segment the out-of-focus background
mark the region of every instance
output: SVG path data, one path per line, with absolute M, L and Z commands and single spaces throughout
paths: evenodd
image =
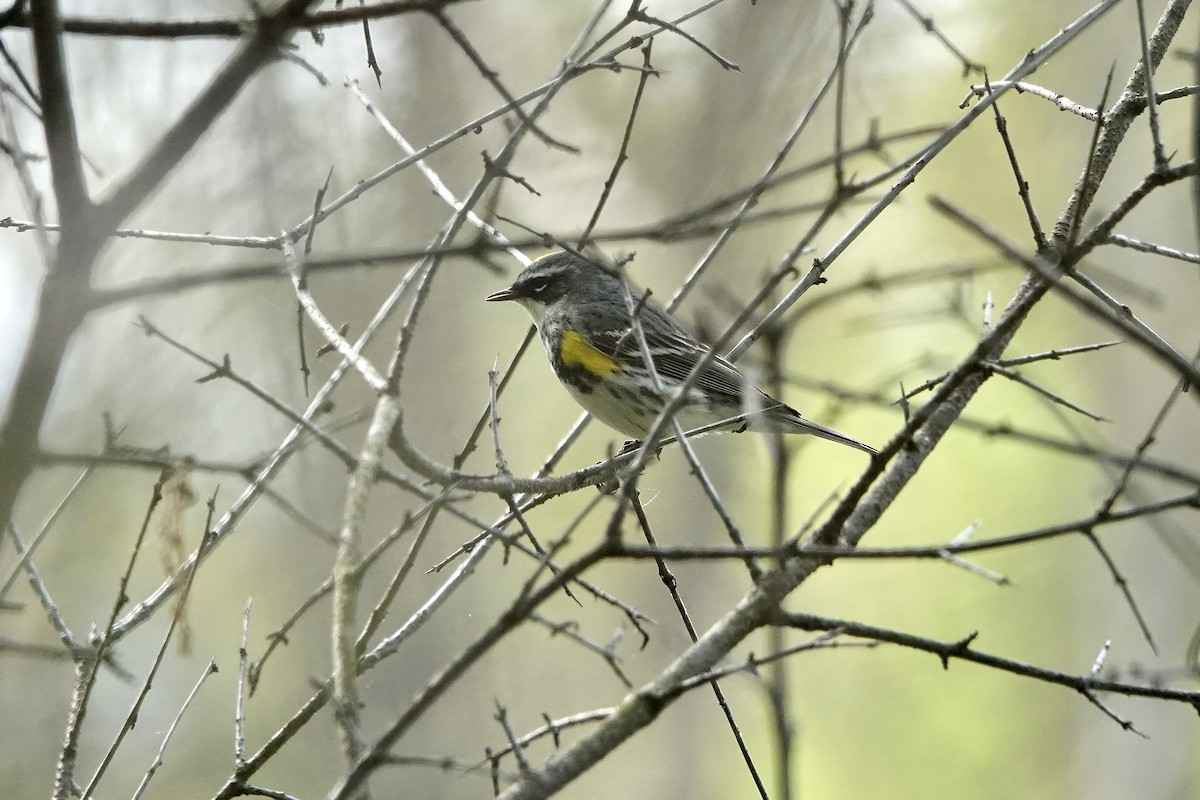
M 788 660 L 796 797 L 1193 798 L 1200 792 L 1196 713 L 1185 706 L 1112 697 L 1110 707 L 1143 735 L 1128 732 L 1074 691 L 892 647 L 809 651 Z M 791 312 L 782 360 L 786 399 L 810 417 L 881 447 L 904 421 L 893 397 L 954 365 L 979 337 L 986 297 L 1002 307 L 1024 274 L 929 208 L 934 195 L 959 205 L 1032 254 L 1032 239 L 996 126 L 987 114 L 937 158 Z M 305 219 L 331 166 L 328 201 L 404 156 L 344 83 L 351 78 L 415 146 L 428 143 L 504 103 L 434 18 L 417 13 L 371 23 L 381 83 L 369 71 L 359 25 L 295 35 L 295 53 L 314 70 L 283 59 L 262 71 L 126 228 L 244 237 L 273 236 Z M 291 423 L 229 381 L 195 382 L 210 370 L 134 326 L 140 316 L 210 359 L 222 359 L 295 410 L 306 406 L 296 347 L 296 298 L 283 275 L 138 299 L 92 314 L 72 343 L 41 435 L 47 462 L 25 486 L 14 518 L 23 531 L 37 530 L 103 443 L 106 412 L 125 446 L 197 458 L 181 526 L 189 551 L 198 541 L 212 493 L 218 514 L 245 488 L 244 471 L 280 443 Z M 1067 673 L 1085 673 L 1108 641 L 1108 675 L 1180 669 L 1200 611 L 1195 510 L 1097 529 L 1155 638 L 1152 652 L 1102 557 L 1081 535 L 981 554 L 973 561 L 1010 579 L 1006 586 L 938 561 L 842 561 L 803 584 L 788 607 L 953 640 L 978 630 L 977 648 Z M 597 232 L 651 227 L 750 185 L 766 168 L 832 68 L 839 41 L 834 3 L 727 1 L 682 24 L 685 31 L 741 68 L 730 71 L 684 37 L 661 34 L 623 168 Z M 1001 378 L 989 382 L 948 437 L 864 545 L 942 544 L 973 525 L 986 538 L 1088 517 L 1111 490 L 1117 473 L 1064 450 L 988 433 L 1000 426 L 1131 455 L 1177 378 L 1130 344 L 1022 368 L 1025 375 L 1103 418 L 1099 423 Z M 231 773 L 238 652 L 245 603 L 251 598 L 250 658 L 330 573 L 345 494 L 345 467 L 310 443 L 198 573 L 187 613 L 191 649 L 170 648 L 147 702 L 97 796 L 127 797 L 141 779 L 179 707 L 211 658 L 220 665 L 182 721 L 146 796 L 210 797 Z M 427 455 L 449 464 L 488 404 L 488 370 L 508 362 L 529 324 L 519 307 L 484 303 L 520 266 L 501 252 L 488 259 L 448 258 L 435 277 L 403 381 L 405 429 Z M 627 691 L 601 659 L 531 623 L 493 650 L 392 752 L 475 761 L 506 743 L 496 704 L 519 734 L 554 718 L 618 704 Z M 230 40 L 68 36 L 66 48 L 92 190 L 118 179 L 173 122 L 235 47 Z M 930 127 L 845 162 L 849 176 L 864 180 L 912 154 L 958 116 L 975 76 L 897 1 L 879 0 L 845 71 L 844 145 Z M 576 155 L 527 137 L 510 168 L 539 192 L 506 181 L 494 202 L 501 216 L 566 239 L 586 226 L 619 149 L 638 75 L 599 69 L 567 83 L 538 124 L 580 151 Z M 80 635 L 106 621 L 158 470 L 98 467 L 64 509 L 34 559 L 65 620 Z M 562 794 L 567 797 L 751 797 L 755 792 L 711 692 L 697 690 Z M 363 676 L 364 731 L 377 734 L 438 669 L 506 609 L 532 568 L 499 549 L 397 656 Z M 75 679 L 69 662 L 0 652 L 0 796 L 47 796 Z M 445 11 L 516 96 L 551 79 L 598 3 L 492 2 L 452 4 Z M 651 562 L 606 563 L 587 577 L 655 619 L 645 648 L 619 611 L 586 597 L 554 599 L 542 613 L 603 644 L 625 628 L 615 651 L 634 686 L 654 677 L 689 641 Z M 313 256 L 392 252 L 428 246 L 451 213 L 413 168 L 378 185 L 318 226 Z M 921 0 L 938 31 L 996 79 L 1089 7 L 1086 2 Z M 1042 98 L 1011 92 L 1000 103 L 1037 212 L 1051 226 L 1084 168 L 1093 125 Z M 740 228 L 677 313 L 697 331 L 719 332 L 814 221 L 800 212 Z M 1110 246 L 1083 266 L 1184 354 L 1196 348 L 1197 266 Z M 329 602 L 317 602 L 266 664 L 246 717 L 250 751 L 288 720 L 330 670 Z M 500 434 L 513 473 L 531 474 L 580 415 L 537 351 L 523 360 L 499 403 Z M 1099 105 L 1110 69 L 1118 90 L 1139 58 L 1135 3 L 1118 6 L 1030 79 L 1087 107 Z M 275 250 L 121 238 L 106 249 L 96 282 L 112 287 L 171 276 L 282 262 Z M 756 436 L 709 436 L 694 446 L 747 538 L 765 545 L 772 498 L 766 447 Z M 641 480 L 659 543 L 725 545 L 726 533 L 676 449 L 668 449 Z M 169 621 L 164 615 L 123 641 L 114 656 L 132 680 L 102 672 L 82 731 L 80 773 L 88 776 L 120 728 Z M 0 404 L 20 363 L 42 272 L 32 234 L 0 229 Z M 792 442 L 788 529 L 797 530 L 864 468 L 862 454 L 819 441 Z M 323 796 L 343 768 L 328 709 L 274 758 L 255 781 L 304 798 Z M 410 264 L 386 261 L 312 275 L 311 287 L 327 316 L 357 336 Z M 629 256 L 629 277 L 665 303 L 714 239 L 713 234 L 605 241 L 609 256 Z M 1008 351 L 1013 356 L 1112 340 L 1113 332 L 1053 299 L 1040 305 Z M 397 765 L 372 780 L 378 797 L 490 797 L 488 772 Z M 677 564 L 680 591 L 701 631 L 735 603 L 750 585 L 739 564 Z M 1197 248 L 1189 191 L 1184 183 L 1156 191 L 1118 231 L 1189 251 Z M 392 630 L 445 579 L 425 571 L 479 531 L 441 514 L 383 630 Z M 722 684 L 770 789 L 776 756 L 762 677 L 736 673 Z M 439 150 L 428 163 L 462 196 L 509 135 L 505 116 Z M 244 2 L 64 2 L 65 15 L 125 19 L 191 19 L 245 15 Z M 1165 422 L 1149 455 L 1195 475 L 1200 467 L 1195 399 L 1185 397 Z M 1107 212 L 1154 166 L 1146 120 L 1140 120 L 1102 188 L 1096 211 Z M 0 611 L 0 636 L 53 647 L 54 633 L 22 577 L 6 598 L 24 609 Z M 352 376 L 324 419 L 353 452 L 360 447 L 372 394 Z M 786 173 L 834 151 L 834 94 L 828 95 L 783 166 Z M 835 183 L 827 168 L 768 192 L 760 211 L 826 202 Z M 1160 92 L 1193 84 L 1197 24 L 1191 18 L 1155 80 Z M 373 496 L 368 541 L 377 541 L 423 503 L 386 485 Z M 819 230 L 800 268 L 828 250 L 890 182 L 852 200 Z M 1163 140 L 1177 162 L 1191 157 L 1190 99 L 1162 104 Z M 596 498 L 589 488 L 531 511 L 530 525 L 557 534 Z M 595 423 L 566 454 L 560 472 L 594 463 L 621 439 Z M 1185 493 L 1189 485 L 1138 472 L 1125 499 L 1131 504 Z M 128 590 L 136 603 L 164 580 L 152 540 Z M 0 181 L 0 217 L 31 217 L 8 163 Z M 567 555 L 603 534 L 606 499 L 575 529 Z M 306 329 L 314 388 L 337 365 Z M 22 146 L 44 153 L 38 120 L 14 106 Z M 385 366 L 400 320 L 393 318 L 365 354 Z M 30 75 L 28 32 L 8 29 L 2 41 Z M 503 502 L 484 494 L 461 503 L 484 520 L 504 513 Z M 372 598 L 402 560 L 402 544 L 366 582 Z M 494 470 L 489 435 L 464 468 Z M 660 0 L 647 11 L 673 20 L 692 4 Z M 765 354 L 756 347 L 739 363 L 761 377 Z M 895 285 L 888 278 L 923 269 L 945 274 Z M 0 547 L 0 577 L 16 562 L 10 542 Z M 875 276 L 882 289 L 836 294 Z M 553 751 L 544 740 L 527 753 L 535 765 Z M 619 2 L 599 22 L 603 31 L 626 11 Z M 31 168 L 45 191 L 44 161 Z M 1146 3 L 1151 25 L 1164 4 Z

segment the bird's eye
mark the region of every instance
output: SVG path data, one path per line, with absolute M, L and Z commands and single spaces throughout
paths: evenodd
M 547 281 L 542 281 L 533 285 L 531 288 L 532 294 L 539 295 L 545 292 L 549 284 Z

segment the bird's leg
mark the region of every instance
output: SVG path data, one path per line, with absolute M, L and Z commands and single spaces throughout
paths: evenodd
M 635 452 L 641 448 L 642 442 L 636 439 L 627 439 L 616 455 L 617 457 L 626 455 Z

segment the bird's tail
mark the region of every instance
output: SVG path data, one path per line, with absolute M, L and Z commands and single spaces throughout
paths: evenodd
M 873 455 L 878 452 L 875 448 L 841 433 L 831 428 L 804 418 L 798 411 L 783 403 L 765 408 L 761 416 L 767 424 L 761 427 L 785 433 L 805 433 L 854 448 Z M 756 426 L 751 422 L 751 428 Z
M 811 434 L 827 440 L 846 445 L 873 455 L 879 453 L 876 449 L 864 443 L 847 436 L 833 429 L 800 417 L 798 426 L 801 432 Z

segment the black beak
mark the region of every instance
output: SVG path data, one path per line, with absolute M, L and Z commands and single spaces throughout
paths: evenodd
M 485 297 L 486 301 L 503 301 L 516 300 L 521 296 L 518 292 L 514 291 L 514 287 L 509 287 L 493 293 Z

